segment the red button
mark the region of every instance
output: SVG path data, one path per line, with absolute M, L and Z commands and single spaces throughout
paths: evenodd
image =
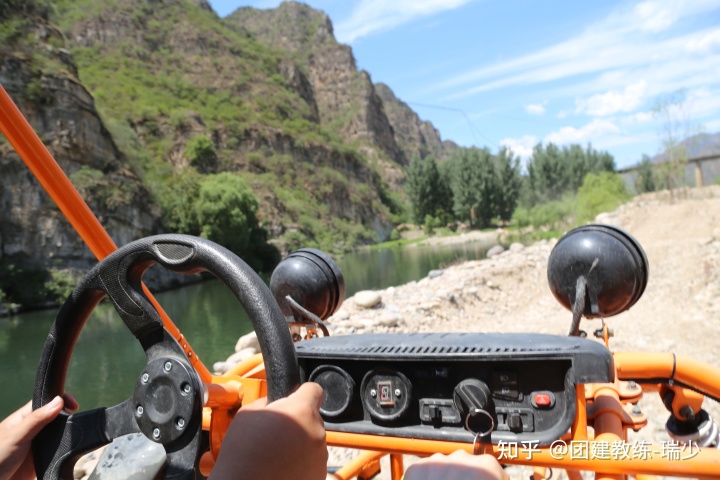
M 549 406 L 551 403 L 551 399 L 549 395 L 547 394 L 536 394 L 534 397 L 534 401 L 536 405 L 541 406 Z

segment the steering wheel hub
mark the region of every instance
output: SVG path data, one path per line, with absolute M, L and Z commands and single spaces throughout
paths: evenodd
M 133 398 L 135 405 L 135 416 L 138 426 L 145 436 L 158 443 L 166 443 L 175 441 L 188 429 L 192 415 L 200 401 L 199 379 L 192 368 L 183 361 L 175 357 L 159 357 L 149 362 L 137 381 Z

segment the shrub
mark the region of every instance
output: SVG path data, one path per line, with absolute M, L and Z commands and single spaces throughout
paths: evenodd
M 578 221 L 583 222 L 590 221 L 598 214 L 602 212 L 612 211 L 630 198 L 624 181 L 621 176 L 615 173 L 607 172 L 601 172 L 596 174 L 591 173 L 585 176 L 583 183 L 578 192 L 578 199 L 577 203 L 578 213 Z
M 185 146 L 186 154 L 191 164 L 201 171 L 208 171 L 213 168 L 217 161 L 217 155 L 212 141 L 206 135 L 198 135 L 189 140 Z

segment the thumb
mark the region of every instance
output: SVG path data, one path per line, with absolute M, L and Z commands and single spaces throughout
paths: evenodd
M 62 410 L 64 403 L 62 397 L 56 396 L 51 402 L 27 415 L 16 428 L 16 431 L 22 440 L 28 441 L 37 435 L 40 431 L 44 427 L 57 417 L 58 413 Z

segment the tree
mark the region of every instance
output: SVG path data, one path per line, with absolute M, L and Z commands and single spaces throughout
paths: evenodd
M 189 140 L 185 147 L 186 154 L 192 166 L 196 167 L 199 171 L 204 172 L 211 171 L 217 162 L 217 155 L 212 140 L 204 135 L 198 135 Z
M 451 160 L 451 186 L 453 198 L 453 209 L 457 219 L 470 221 L 471 225 L 477 223 L 481 226 L 488 226 L 491 220 L 497 216 L 498 180 L 490 152 L 486 149 L 471 148 L 459 150 Z
M 412 161 L 406 172 L 406 190 L 411 201 L 413 210 L 413 216 L 417 225 L 423 224 L 426 216 L 437 218 L 446 216 L 451 210 L 451 193 L 445 176 L 441 175 L 436 162 L 432 155 L 422 159 L 416 158 Z
M 652 192 L 656 190 L 656 184 L 653 164 L 647 155 L 643 154 L 642 160 L 638 165 L 636 170 L 637 174 L 635 181 L 635 187 L 638 193 Z
M 497 197 L 496 201 L 497 213 L 501 220 L 507 222 L 511 219 L 517 205 L 520 193 L 521 183 L 521 179 L 519 171 L 519 158 L 513 156 L 512 152 L 508 149 L 504 147 L 500 149 L 496 158 L 497 192 Z
M 578 191 L 577 203 L 578 209 L 578 221 L 582 222 L 591 220 L 598 214 L 602 212 L 613 211 L 622 203 L 629 200 L 630 196 L 628 192 L 624 181 L 620 175 L 612 172 L 587 173 L 582 185 Z

